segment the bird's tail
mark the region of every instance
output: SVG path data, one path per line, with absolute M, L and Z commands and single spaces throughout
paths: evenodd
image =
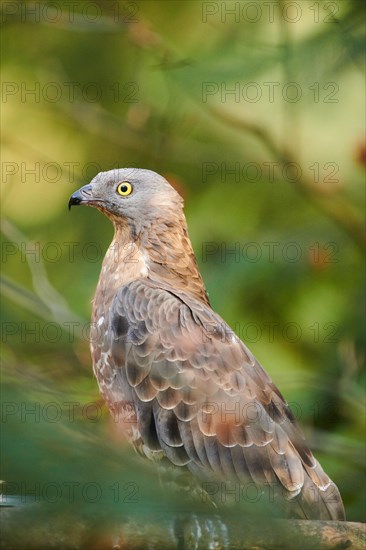
M 318 462 L 314 459 L 314 467 L 305 466 L 304 477 L 304 484 L 301 491 L 289 504 L 291 511 L 291 515 L 300 518 L 305 519 L 322 520 L 326 521 L 333 520 L 345 520 L 345 512 L 341 496 L 336 485 L 325 473 Z

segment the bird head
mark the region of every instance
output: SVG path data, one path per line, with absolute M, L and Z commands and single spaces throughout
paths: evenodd
M 110 249 L 114 257 L 117 249 L 117 261 L 112 264 L 116 266 L 122 266 L 130 278 L 132 273 L 125 268 L 136 264 L 135 278 L 141 276 L 141 263 L 132 264 L 135 259 L 128 264 L 126 260 L 126 246 L 136 242 L 148 274 L 153 280 L 160 280 L 183 289 L 190 287 L 191 293 L 196 294 L 201 301 L 208 303 L 208 298 L 202 281 L 189 237 L 183 209 L 183 199 L 163 177 L 152 171 L 144 169 L 124 168 L 99 173 L 91 182 L 78 190 L 70 197 L 69 208 L 74 205 L 88 205 L 97 208 L 113 221 L 115 233 Z
M 150 170 L 131 168 L 122 168 L 99 173 L 89 184 L 82 187 L 71 196 L 69 202 L 69 209 L 74 205 L 87 205 L 95 207 L 100 210 L 116 224 L 120 223 L 125 224 L 126 222 L 135 230 L 142 225 L 153 223 L 157 216 L 168 221 L 170 217 L 174 218 L 181 215 L 183 200 L 170 184 L 160 175 Z

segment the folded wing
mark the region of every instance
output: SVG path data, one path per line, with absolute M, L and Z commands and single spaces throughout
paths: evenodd
M 291 412 L 280 392 L 248 349 L 234 334 L 228 326 L 209 306 L 187 294 L 179 292 L 164 284 L 146 279 L 129 283 L 118 291 L 112 304 L 110 318 L 110 355 L 108 368 L 105 374 L 105 395 L 112 409 L 117 409 L 121 394 L 134 405 L 137 435 L 133 438 L 137 448 L 150 457 L 165 455 L 174 465 L 187 467 L 200 482 L 223 481 L 242 484 L 253 482 L 261 487 L 266 487 L 285 512 L 299 517 L 319 519 L 344 519 L 343 505 L 337 488 L 324 472 L 307 447 Z

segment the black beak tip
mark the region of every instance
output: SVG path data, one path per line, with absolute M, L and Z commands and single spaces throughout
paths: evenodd
M 77 194 L 73 194 L 70 198 L 68 204 L 68 209 L 70 210 L 73 205 L 77 205 L 81 203 L 81 199 Z
M 91 184 L 87 184 L 76 191 L 72 194 L 69 200 L 68 205 L 69 211 L 73 205 L 88 204 L 91 200 L 93 198 Z

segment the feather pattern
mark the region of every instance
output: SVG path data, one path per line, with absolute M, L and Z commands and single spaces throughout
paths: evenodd
M 306 445 L 285 401 L 266 373 L 239 339 L 233 340 L 228 326 L 208 305 L 200 303 L 196 298 L 160 282 L 146 279 L 130 282 L 117 291 L 110 309 L 110 341 L 107 346 L 112 350 L 110 360 L 111 365 L 121 365 L 121 355 L 125 358 L 124 368 L 130 395 L 134 402 L 142 401 L 152 409 L 157 439 L 164 454 L 174 465 L 187 468 L 200 478 L 236 480 L 242 482 L 250 481 L 262 486 L 268 482 L 276 486 L 275 495 L 286 494 L 285 504 L 293 514 L 302 517 L 341 517 L 339 506 L 327 507 L 323 492 L 329 487 L 337 494 L 335 487 L 312 456 Z M 116 379 L 117 387 L 110 388 L 103 394 L 106 399 L 124 392 Z M 141 409 L 141 416 L 137 413 L 137 425 L 144 422 L 145 409 Z M 105 380 L 98 371 L 97 377 L 102 388 L 105 384 Z M 149 442 L 141 435 L 145 448 L 149 449 Z M 216 326 L 224 327 L 220 332 L 211 329 Z M 288 504 L 300 495 L 296 500 L 297 506 Z M 153 438 L 152 451 L 157 447 Z

